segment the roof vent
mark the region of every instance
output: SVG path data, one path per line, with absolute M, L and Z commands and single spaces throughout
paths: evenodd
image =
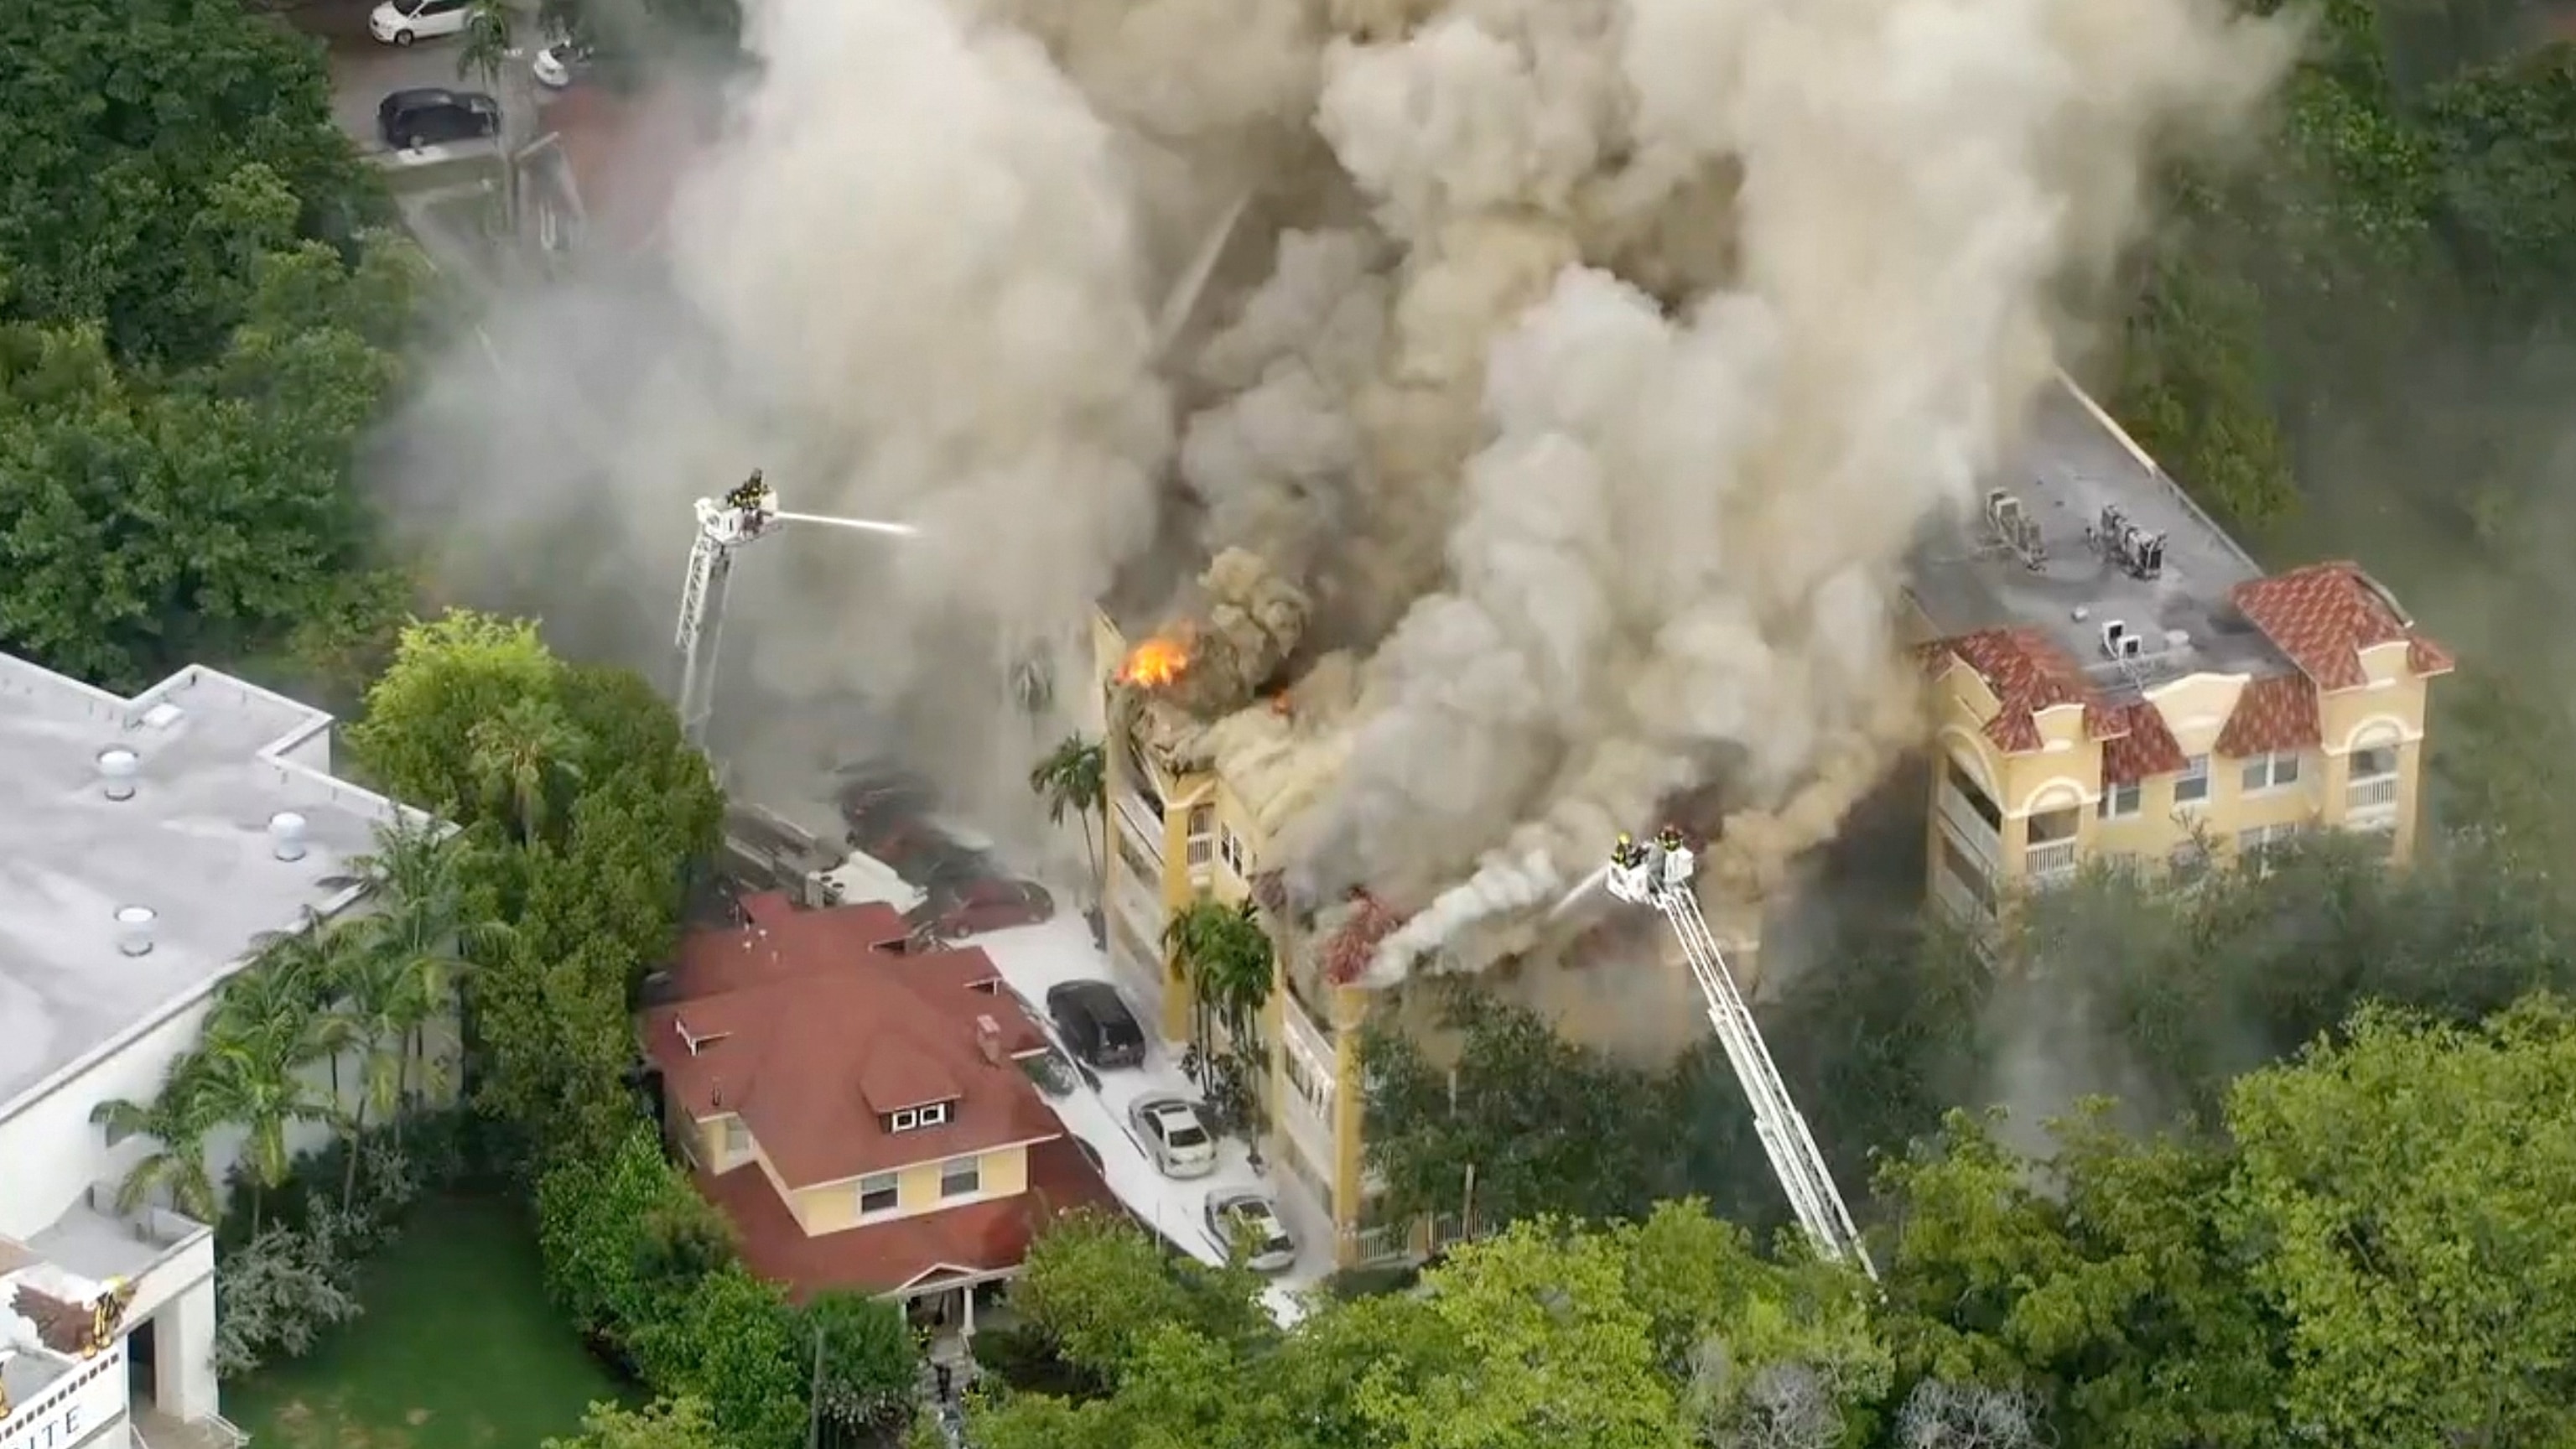
M 1001 1028 L 996 1018 L 989 1014 L 979 1014 L 976 1020 L 976 1040 L 982 1055 L 989 1064 L 1000 1065 L 1004 1063 L 1004 1055 Z
M 271 817 L 267 827 L 275 860 L 290 862 L 302 860 L 307 854 L 306 839 L 307 821 L 302 815 L 292 812 L 278 812 Z
M 155 948 L 153 928 L 158 916 L 151 908 L 138 905 L 120 907 L 115 913 L 118 948 L 121 954 L 132 958 L 147 955 Z
M 105 798 L 114 801 L 130 800 L 135 794 L 141 759 L 134 751 L 120 747 L 103 750 L 97 757 L 96 764 Z

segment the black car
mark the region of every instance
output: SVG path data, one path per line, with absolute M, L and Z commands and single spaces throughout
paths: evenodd
M 1068 1047 L 1082 1062 L 1097 1070 L 1142 1065 L 1146 1043 L 1141 1025 L 1112 985 L 1103 981 L 1074 981 L 1057 984 L 1047 992 L 1046 1003 L 1051 1019 Z
M 387 145 L 397 150 L 498 136 L 501 129 L 501 107 L 495 98 L 485 93 L 431 87 L 401 90 L 388 94 L 379 105 L 379 130 Z

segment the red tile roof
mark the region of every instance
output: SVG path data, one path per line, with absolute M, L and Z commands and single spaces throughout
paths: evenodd
M 2181 770 L 2187 759 L 2156 705 L 2141 699 L 2113 710 L 2124 732 L 2103 742 L 2102 773 L 2105 786 L 2137 783 L 2149 777 Z
M 886 1294 L 942 1272 L 988 1273 L 1019 1266 L 1034 1236 L 1052 1215 L 1084 1207 L 1117 1208 L 1118 1202 L 1072 1142 L 1060 1138 L 1028 1149 L 1028 1193 L 815 1236 L 807 1235 L 757 1166 L 745 1166 L 720 1176 L 697 1175 L 698 1188 L 734 1223 L 745 1263 L 757 1275 L 785 1283 L 798 1301 L 829 1288 Z
M 2029 627 L 1986 629 L 1944 639 L 1917 652 L 1936 676 L 1953 657 L 1976 672 L 1996 694 L 2002 705 L 1982 730 L 2005 753 L 2037 751 L 2044 743 L 2034 717 L 2037 711 L 2072 704 L 2082 704 L 2084 729 L 2092 740 L 2115 739 L 2123 727 L 2117 713 L 2104 706 L 2074 659 L 2042 631 Z
M 2322 690 L 2356 689 L 2367 682 L 2357 651 L 2366 647 L 2403 640 L 2409 642 L 2408 668 L 2420 675 L 2442 674 L 2453 668 L 2452 656 L 2402 618 L 2357 564 L 2342 561 L 2318 564 L 2238 585 L 2231 595 L 2237 609 Z
M 1365 890 L 1353 891 L 1351 909 L 1338 927 L 1319 947 L 1327 979 L 1337 984 L 1350 984 L 1365 974 L 1379 945 L 1402 925 L 1404 919 Z
M 1043 1049 L 1044 1041 L 979 948 L 908 956 L 879 949 L 902 934 L 899 915 L 880 903 L 803 912 L 774 895 L 744 903 L 753 923 L 737 930 L 695 933 L 684 941 L 672 978 L 678 998 L 646 1009 L 639 1024 L 645 1051 L 662 1071 L 671 1104 L 695 1118 L 735 1112 L 784 1181 L 798 1188 L 1060 1134 L 1062 1129 L 1013 1058 Z M 947 1099 L 956 1102 L 947 1124 L 895 1133 L 881 1120 L 887 1112 Z
M 2321 741 L 2317 684 L 2303 674 L 2284 674 L 2254 679 L 2243 689 L 2215 745 L 2218 754 L 2240 758 L 2316 747 Z

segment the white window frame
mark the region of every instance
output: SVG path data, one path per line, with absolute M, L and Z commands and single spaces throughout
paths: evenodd
M 897 1133 L 943 1125 L 948 1122 L 950 1104 L 942 1101 L 911 1108 L 901 1109 L 889 1114 L 890 1130 Z
M 2236 850 L 2240 862 L 2252 865 L 2258 875 L 2268 874 L 2270 867 L 2269 854 L 2274 848 L 2289 844 L 2301 832 L 2297 822 L 2283 822 L 2264 826 L 2252 827 L 2239 831 L 2236 837 Z
M 1213 804 L 1202 803 L 1189 807 L 1185 819 L 1186 845 L 1186 862 L 1193 869 L 1204 868 L 1214 857 L 1215 810 Z
M 2212 788 L 2209 757 L 2206 753 L 2188 756 L 2182 769 L 2175 774 L 2173 786 L 2173 798 L 2177 809 L 2192 808 L 2205 805 L 2211 800 Z M 2196 792 L 2186 794 L 2186 786 L 2197 786 Z
M 940 1194 L 942 1201 L 976 1195 L 982 1192 L 980 1157 L 971 1155 L 947 1160 L 941 1165 Z M 962 1180 L 965 1186 L 956 1186 Z
M 2243 793 L 2258 794 L 2295 787 L 2303 781 L 2302 753 L 2297 751 L 2275 751 L 2245 759 L 2240 777 Z
M 900 1175 L 893 1171 L 862 1176 L 857 1185 L 855 1194 L 858 1213 L 863 1217 L 878 1216 L 898 1210 L 901 1206 Z M 869 1206 L 869 1198 L 880 1194 L 888 1195 L 888 1201 L 876 1207 Z
M 1219 855 L 1231 872 L 1238 878 L 1248 878 L 1246 853 L 1241 839 L 1228 825 L 1220 823 L 1218 831 Z
M 2126 783 L 2106 784 L 2097 803 L 2097 816 L 2102 819 L 2124 819 L 2136 817 L 2141 813 L 2143 801 L 2143 781 L 2131 781 Z

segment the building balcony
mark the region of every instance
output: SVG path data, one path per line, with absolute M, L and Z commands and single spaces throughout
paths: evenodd
M 212 1234 L 208 1227 L 178 1213 L 147 1205 L 127 1214 L 117 1209 L 113 1187 L 98 1183 L 56 1221 L 28 1241 L 28 1248 L 43 1258 L 93 1282 L 119 1278 L 134 1286 L 135 1296 L 128 1308 L 128 1321 L 141 1321 L 213 1270 Z
M 1945 783 L 1937 791 L 1937 806 L 1942 820 L 1950 826 L 1959 842 L 1980 859 L 1990 872 L 1999 870 L 2003 856 L 2002 841 L 1999 831 L 1954 788 Z
M 1137 795 L 1121 791 L 1115 798 L 1113 808 L 1120 827 L 1122 844 L 1154 864 L 1158 878 L 1164 861 L 1164 823 L 1162 814 Z
M 2043 886 L 2058 884 L 2073 876 L 2078 864 L 2078 840 L 2067 839 L 2034 844 L 2028 847 L 2025 856 L 2027 874 L 2033 883 Z
M 2346 790 L 2346 813 L 2348 817 L 2367 817 L 2380 814 L 2393 815 L 2396 809 L 2400 778 L 2393 774 L 2351 780 Z

